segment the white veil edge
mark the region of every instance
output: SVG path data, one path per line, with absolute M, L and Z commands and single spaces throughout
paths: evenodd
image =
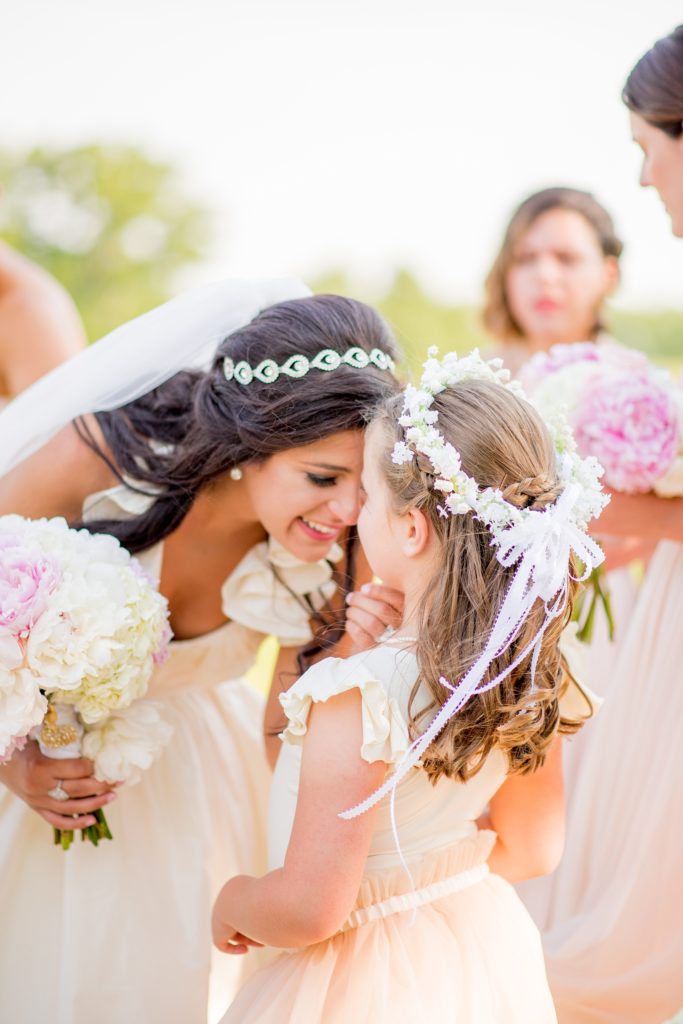
M 208 365 L 217 346 L 227 335 L 250 322 L 262 309 L 282 301 L 305 297 L 311 294 L 307 287 L 295 279 L 234 279 L 217 282 L 184 294 L 120 326 L 96 343 L 41 378 L 0 412 L 0 477 L 41 447 L 65 425 L 85 413 L 110 410 L 122 406 L 155 388 L 181 370 Z

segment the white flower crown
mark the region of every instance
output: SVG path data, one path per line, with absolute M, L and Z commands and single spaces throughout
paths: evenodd
M 404 429 L 405 441 L 396 442 L 392 455 L 393 463 L 400 464 L 411 461 L 418 452 L 427 457 L 433 467 L 435 478 L 434 487 L 446 496 L 438 511 L 444 516 L 472 513 L 489 528 L 497 544 L 501 532 L 512 526 L 519 526 L 531 517 L 537 517 L 539 511 L 519 508 L 504 499 L 500 490 L 493 488 L 480 489 L 475 480 L 463 471 L 459 452 L 441 435 L 436 426 L 438 415 L 432 407 L 436 395 L 460 382 L 473 379 L 490 381 L 508 389 L 520 398 L 528 401 L 520 384 L 512 380 L 501 359 L 483 360 L 476 349 L 460 360 L 454 352 L 448 352 L 440 362 L 437 358 L 437 348 L 429 348 L 419 388 L 406 387 L 404 406 L 399 422 Z M 599 483 L 603 470 L 595 458 L 581 458 L 577 453 L 572 433 L 566 421 L 558 418 L 553 422 L 546 422 L 558 457 L 558 477 L 565 488 L 573 482 L 580 486 L 573 505 L 572 519 L 582 529 L 601 512 L 608 500 Z

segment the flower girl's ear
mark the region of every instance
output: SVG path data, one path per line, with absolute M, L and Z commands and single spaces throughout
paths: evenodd
M 403 535 L 402 550 L 404 555 L 409 558 L 418 557 L 426 552 L 432 538 L 433 529 L 428 518 L 420 508 L 410 508 L 402 517 L 402 527 Z

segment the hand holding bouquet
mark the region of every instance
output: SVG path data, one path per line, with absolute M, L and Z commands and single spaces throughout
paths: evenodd
M 666 370 L 656 367 L 640 352 L 609 343 L 600 346 L 587 342 L 555 345 L 546 353 L 538 353 L 525 365 L 520 376 L 523 386 L 544 416 L 563 414 L 570 421 L 579 452 L 584 456 L 594 455 L 604 468 L 604 482 L 614 490 L 631 494 L 653 492 L 661 497 L 683 496 L 683 390 Z M 604 607 L 612 637 L 613 625 L 608 595 L 600 578 L 601 568 L 592 576 L 593 598 L 579 634 L 582 639 L 590 639 L 594 615 L 599 602 Z
M 44 755 L 60 758 L 83 755 L 94 760 L 95 776 L 103 782 L 136 781 L 170 737 L 171 729 L 161 720 L 155 705 L 143 700 L 154 664 L 163 659 L 170 635 L 165 599 L 156 591 L 138 563 L 113 537 L 70 529 L 63 519 L 31 520 L 12 515 L 0 517 L 0 760 L 6 760 L 32 736 L 37 739 Z M 111 836 L 102 811 L 97 810 L 97 823 L 82 833 L 94 843 Z M 68 848 L 74 832 L 57 831 L 55 839 Z

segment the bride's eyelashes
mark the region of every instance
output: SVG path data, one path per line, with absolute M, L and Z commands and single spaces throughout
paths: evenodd
M 307 479 L 317 487 L 331 487 L 336 485 L 338 477 L 334 476 L 323 476 L 306 472 Z

